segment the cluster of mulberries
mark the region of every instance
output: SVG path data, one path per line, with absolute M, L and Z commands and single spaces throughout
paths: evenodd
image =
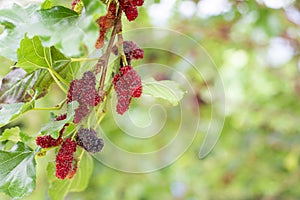
M 103 140 L 97 137 L 97 135 L 94 129 L 89 129 L 81 128 L 76 135 L 76 139 L 77 145 L 81 146 L 82 147 L 87 151 L 91 153 L 96 153 L 101 151 L 104 145 Z
M 74 157 L 77 145 L 83 148 L 88 152 L 92 153 L 96 153 L 101 151 L 104 145 L 103 140 L 98 137 L 94 129 L 80 128 L 75 137 L 75 140 L 68 138 L 64 140 L 62 138 L 65 128 L 70 124 L 66 123 L 60 131 L 59 139 L 54 139 L 49 135 L 37 137 L 36 144 L 43 148 L 48 148 L 57 146 L 61 146 L 56 156 L 56 177 L 60 179 L 71 178 L 74 176 L 77 170 L 77 161 Z M 141 96 L 142 92 L 142 84 L 140 76 L 137 73 L 131 66 L 131 60 L 144 58 L 144 51 L 133 42 L 131 41 L 125 41 L 123 44 L 124 51 L 129 66 L 121 66 L 119 72 L 114 76 L 113 83 L 118 98 L 117 109 L 117 113 L 122 114 L 128 110 L 132 98 L 137 98 Z M 67 96 L 67 103 L 74 101 L 79 102 L 79 107 L 75 110 L 74 123 L 78 123 L 88 115 L 92 107 L 98 105 L 102 101 L 96 90 L 96 79 L 93 72 L 88 71 L 83 74 L 82 78 L 73 80 L 70 85 Z M 107 14 L 99 18 L 97 22 L 100 28 L 100 35 L 95 46 L 97 48 L 102 48 L 104 44 L 104 38 L 107 31 L 114 26 L 116 16 L 117 4 L 114 0 L 109 5 Z M 131 21 L 135 19 L 138 15 L 137 6 L 142 6 L 145 0 L 119 0 L 120 7 L 125 13 L 128 20 Z M 72 10 L 76 10 L 83 3 L 79 0 L 74 0 L 72 4 Z M 64 114 L 55 118 L 55 121 L 65 120 L 68 115 Z M 117 47 L 115 46 L 112 51 L 117 55 L 118 51 Z
M 142 92 L 142 84 L 140 76 L 137 73 L 132 67 L 133 66 L 125 66 L 120 69 L 120 70 L 118 74 L 116 74 L 113 80 L 114 87 L 116 92 L 118 101 L 117 104 L 117 111 L 119 114 L 123 114 L 124 112 L 128 110 L 131 100 L 132 96 L 133 97 L 137 98 L 141 96 Z
M 111 29 L 109 28 L 113 27 L 115 18 L 116 18 L 116 9 L 117 5 L 115 2 L 111 2 L 108 8 L 108 11 L 106 15 L 104 16 L 102 16 L 96 21 L 99 26 L 100 30 L 99 29 L 99 34 L 100 34 L 97 41 L 95 45 L 95 48 L 99 49 L 103 47 L 104 43 L 105 35 L 108 29 Z
M 77 166 L 76 162 L 74 165 L 73 160 L 74 156 L 74 152 L 76 152 L 76 142 L 72 140 L 69 138 L 67 138 L 62 144 L 60 149 L 56 157 L 56 177 L 60 179 L 64 179 L 68 176 L 70 179 L 76 172 Z
M 124 11 L 126 16 L 129 21 L 133 21 L 134 20 L 138 17 L 138 13 L 137 6 L 142 6 L 144 2 L 144 0 L 119 0 L 120 5 L 122 10 Z
M 71 179 L 76 173 L 77 169 L 77 160 L 73 158 L 76 151 L 77 145 L 83 148 L 88 152 L 92 153 L 96 153 L 101 151 L 104 145 L 103 140 L 97 137 L 95 130 L 91 129 L 80 128 L 76 135 L 75 140 L 68 138 L 65 140 L 62 139 L 62 137 L 65 127 L 69 125 L 67 122 L 61 130 L 60 134 L 58 139 L 53 139 L 50 135 L 42 136 L 37 137 L 36 144 L 43 148 L 48 148 L 52 147 L 61 146 L 56 156 L 56 178 L 63 179 L 67 178 Z M 55 118 L 56 121 L 58 121 L 66 119 L 66 113 Z
M 90 111 L 90 107 L 95 106 L 100 102 L 100 97 L 97 92 L 95 87 L 96 85 L 96 80 L 95 76 L 93 72 L 88 71 L 84 73 L 82 78 L 73 80 L 70 85 L 67 96 L 67 103 L 69 103 L 73 101 L 78 101 L 79 105 L 79 107 L 75 110 L 75 114 L 73 122 L 75 123 L 79 123 Z
M 124 41 L 123 44 L 124 54 L 125 54 L 128 65 L 130 65 L 132 60 L 142 59 L 144 56 L 144 52 L 137 44 L 132 41 Z M 112 52 L 116 55 L 118 55 L 118 47 L 116 45 L 112 48 Z

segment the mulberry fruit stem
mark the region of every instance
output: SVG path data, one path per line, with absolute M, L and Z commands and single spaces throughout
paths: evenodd
M 125 53 L 124 54 L 123 44 L 123 40 L 124 42 L 122 32 L 121 32 L 119 33 L 118 34 L 118 42 L 119 46 L 118 51 L 120 55 L 121 61 L 122 59 L 123 66 L 127 66 L 128 64 Z
M 98 118 L 96 125 L 95 123 L 94 129 L 97 129 L 100 124 L 105 116 L 106 114 L 107 96 L 111 96 L 110 95 L 112 92 L 112 83 L 107 91 L 107 95 L 104 98 L 104 100 L 102 104 L 97 108 L 96 109 L 96 114 L 97 120 Z
M 61 109 L 65 103 L 66 101 L 66 99 L 64 100 L 54 107 L 36 107 L 31 110 L 61 110 Z
M 78 159 L 78 165 L 79 167 L 83 156 L 85 152 L 85 150 L 81 148 L 80 149 L 81 151 L 79 156 Z
M 97 129 L 104 117 L 106 113 L 105 109 L 106 107 L 106 101 L 107 103 L 106 98 L 105 96 L 104 102 L 97 108 L 96 113 L 96 118 L 98 119 L 94 127 L 94 129 Z
M 97 121 L 96 126 L 95 124 L 94 129 L 97 129 L 101 122 L 104 118 L 106 114 L 106 113 L 105 109 L 103 109 L 101 114 Z
M 91 61 L 96 61 L 99 59 L 97 58 L 71 58 L 71 62 L 76 62 Z
M 43 149 L 39 146 L 38 145 L 34 152 L 35 158 L 38 158 L 43 157 L 43 153 L 41 154 L 38 153 Z
M 72 136 L 71 139 L 74 140 L 75 140 L 76 135 L 78 131 L 76 128 L 75 130 L 72 134 L 71 132 Z

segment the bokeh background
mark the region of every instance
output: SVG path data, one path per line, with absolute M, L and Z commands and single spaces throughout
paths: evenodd
M 254 1 L 204 0 L 146 0 L 145 6 L 139 8 L 139 16 L 136 21 L 123 23 L 126 31 L 149 27 L 159 27 L 177 31 L 188 36 L 206 50 L 219 73 L 203 78 L 187 68 L 184 73 L 195 92 L 190 105 L 193 109 L 198 108 L 200 113 L 190 112 L 189 118 L 200 118 L 199 126 L 192 144 L 182 156 L 172 164 L 155 172 L 139 174 L 124 173 L 106 166 L 95 160 L 94 171 L 88 187 L 84 192 L 69 194 L 65 199 L 80 200 L 98 199 L 109 200 L 151 200 L 162 199 L 171 200 L 226 199 L 262 199 L 266 200 L 285 199 L 300 199 L 300 170 L 299 166 L 300 146 L 300 71 L 300 2 L 296 0 L 258 0 Z M 225 102 L 225 122 L 222 117 L 210 119 L 224 122 L 220 137 L 212 152 L 202 160 L 198 156 L 199 149 L 204 140 L 212 109 Z M 113 115 L 108 114 L 103 122 L 108 137 L 113 141 L 121 143 L 125 149 L 142 152 L 152 150 L 162 145 L 156 139 L 146 145 L 134 143 L 128 139 L 128 135 L 124 135 L 114 121 Z M 172 54 L 150 49 L 145 51 L 145 58 L 135 64 L 152 63 L 159 63 L 178 69 L 184 64 L 182 60 Z M 24 131 L 36 135 L 43 123 L 48 121 L 49 111 L 39 112 L 33 111 L 14 123 L 21 124 Z M 36 191 L 26 199 L 47 199 L 47 182 L 45 169 L 48 161 L 56 159 L 50 154 L 38 160 L 38 179 Z M 160 101 L 168 115 L 162 143 L 173 137 L 172 131 L 180 120 L 175 108 Z M 201 69 L 202 63 L 201 57 L 193 47 L 189 48 L 170 37 L 163 37 L 166 45 L 184 49 L 183 57 L 188 54 Z M 208 96 L 208 88 L 213 87 L 221 75 L 226 101 L 222 103 Z M 57 87 L 53 86 L 50 93 L 45 100 L 37 102 L 41 105 L 54 105 L 64 98 Z M 0 56 L 0 69 L 2 78 L 13 63 Z M 162 70 L 155 75 L 157 79 L 173 79 L 173 76 Z M 15 2 L 1 0 L 0 8 L 6 7 Z M 70 1 L 54 0 L 56 4 L 70 5 Z M 24 4 L 41 1 L 17 1 Z M 139 106 L 139 101 L 135 101 L 132 110 Z M 10 199 L 1 193 L 0 199 Z M 132 164 L 128 159 L 128 165 Z

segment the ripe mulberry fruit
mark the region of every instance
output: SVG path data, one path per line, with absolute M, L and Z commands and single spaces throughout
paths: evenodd
M 141 96 L 142 92 L 142 84 L 140 76 L 137 73 L 131 66 L 126 66 L 121 68 L 118 74 L 116 74 L 113 80 L 114 87 L 116 92 L 118 101 L 117 104 L 117 111 L 119 114 L 123 114 L 124 112 L 128 110 L 131 100 L 132 96 L 136 98 Z
M 74 152 L 76 152 L 76 142 L 72 140 L 69 138 L 67 138 L 63 143 L 56 157 L 56 177 L 60 179 L 64 179 L 70 174 L 74 174 L 73 164 Z
M 144 0 L 130 0 L 130 3 L 135 6 L 142 6 L 144 4 Z
M 44 148 L 48 148 L 58 146 L 63 142 L 61 137 L 60 137 L 57 139 L 52 138 L 50 135 L 46 135 L 44 136 L 40 136 L 36 138 L 36 144 L 41 147 Z
M 79 105 L 79 107 L 75 110 L 74 123 L 79 123 L 83 118 L 89 114 L 90 110 L 90 108 L 99 104 L 101 100 L 100 96 L 99 96 L 95 87 L 96 85 L 96 80 L 95 76 L 93 72 L 88 71 L 84 73 L 82 78 L 73 80 L 70 85 L 67 96 L 67 103 L 69 103 L 73 101 L 78 101 Z
M 119 1 L 121 8 L 124 12 L 128 20 L 131 21 L 135 20 L 138 16 L 138 13 L 137 6 L 142 6 L 144 2 L 143 0 L 119 0 Z
M 123 10 L 124 10 L 126 16 L 129 21 L 131 21 L 135 20 L 138 16 L 138 11 L 136 6 L 129 5 L 125 5 Z
M 77 145 L 81 146 L 82 147 L 87 151 L 91 153 L 96 153 L 101 151 L 104 145 L 103 140 L 97 137 L 97 135 L 94 129 L 89 129 L 81 128 L 76 135 L 76 139 Z
M 67 115 L 65 114 L 63 114 L 55 118 L 55 121 L 61 121 L 66 119 Z
M 137 44 L 132 41 L 124 41 L 123 44 L 124 53 L 126 57 L 127 62 L 130 66 L 132 60 L 142 59 L 144 56 L 144 52 Z M 112 52 L 116 55 L 118 55 L 118 49 L 116 45 L 112 48 Z

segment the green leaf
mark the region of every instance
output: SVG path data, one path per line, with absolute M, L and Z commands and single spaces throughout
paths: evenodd
M 76 129 L 76 125 L 74 123 L 70 122 L 69 123 L 69 124 L 66 128 L 64 132 L 65 135 L 68 135 L 74 133 L 74 132 Z
M 147 94 L 152 96 L 156 98 L 160 98 L 168 101 L 174 106 L 176 106 L 181 99 L 182 99 L 185 92 L 181 89 L 179 84 L 173 81 L 168 80 L 156 81 L 156 80 L 152 78 L 144 81 L 143 82 L 143 94 Z
M 19 77 L 19 80 L 15 79 L 16 80 L 11 80 L 11 79 L 7 81 L 3 79 L 2 84 L 0 90 L 0 103 L 8 103 L 8 104 L 20 102 L 27 102 L 33 99 L 38 99 L 44 96 L 47 92 L 50 86 L 54 81 L 48 70 L 44 69 L 40 69 L 35 71 L 24 76 L 23 78 Z M 67 81 L 71 81 L 71 74 L 74 69 L 70 69 L 75 65 L 68 63 L 65 64 L 61 63 L 55 63 L 54 66 L 55 66 L 54 70 L 63 78 Z M 19 73 L 13 69 L 9 74 L 13 75 L 13 74 L 17 75 Z
M 61 180 L 56 178 L 55 173 L 55 164 L 51 162 L 48 165 L 47 170 L 47 174 L 49 183 L 49 187 L 48 191 L 49 193 L 50 199 L 61 200 L 63 200 L 66 195 L 70 192 L 79 192 L 84 190 L 87 188 L 91 175 L 93 171 L 94 164 L 92 158 L 88 153 L 84 152 L 84 153 L 80 161 L 79 160 L 79 165 L 76 173 L 72 179 L 67 179 Z
M 21 40 L 27 32 L 28 37 L 30 38 L 36 35 L 40 36 L 43 46 L 48 46 L 46 47 L 54 46 L 63 53 L 68 56 L 78 56 L 82 54 L 84 49 L 87 49 L 91 53 L 94 49 L 94 45 L 99 35 L 99 28 L 95 21 L 100 15 L 104 15 L 106 9 L 105 4 L 100 1 L 84 0 L 85 8 L 86 12 L 83 12 L 81 15 L 67 8 L 60 6 L 56 6 L 49 9 L 42 9 L 38 10 L 37 6 L 31 5 L 25 8 L 15 4 L 12 8 L 8 9 L 0 10 L 0 24 L 3 24 L 5 27 L 4 31 L 1 35 L 0 40 L 0 55 L 16 61 L 17 56 L 16 56 L 15 51 L 19 46 Z
M 53 3 L 52 0 L 46 0 L 41 4 L 41 8 L 44 9 L 48 9 L 52 7 L 53 7 Z
M 15 119 L 25 112 L 33 108 L 34 106 L 34 102 L 30 102 L 26 103 L 21 103 L 7 104 L 3 104 L 1 105 L 0 114 L 0 127 L 1 127 L 7 124 Z
M 66 72 L 64 76 L 63 76 L 66 81 L 70 83 L 72 81 L 76 78 L 77 75 L 80 68 L 80 62 L 72 62 L 68 64 L 67 69 L 63 72 Z
M 7 140 L 11 141 L 16 142 L 20 141 L 20 128 L 18 127 L 12 127 L 14 128 L 6 129 L 5 130 L 2 134 L 0 138 L 0 142 L 7 141 Z
M 25 133 L 21 131 L 20 130 L 19 136 L 21 141 L 26 144 L 30 144 L 30 143 L 32 140 L 34 138 Z
M 19 49 L 18 50 L 18 57 L 19 61 L 17 66 L 24 68 L 13 68 L 11 72 L 6 75 L 2 80 L 2 84 L 0 90 L 0 103 L 6 103 L 27 102 L 35 98 L 36 99 L 43 97 L 46 94 L 49 87 L 54 81 L 52 76 L 46 68 L 50 68 L 58 74 L 64 79 L 70 82 L 74 74 L 78 68 L 78 63 L 71 63 L 69 58 L 66 57 L 61 53 L 54 47 L 47 48 L 43 47 L 41 43 L 40 38 L 36 36 L 30 39 L 26 36 L 22 41 Z M 27 70 L 28 74 L 23 69 Z M 32 94 L 31 96 L 30 91 Z
M 32 100 L 35 95 L 36 98 L 44 96 L 47 88 L 48 88 L 52 78 L 50 76 L 46 77 L 47 71 L 43 70 L 38 70 L 33 73 L 26 75 L 26 73 L 23 69 L 15 68 L 5 76 L 2 80 L 2 84 L 0 90 L 0 103 L 6 103 L 10 104 L 20 102 L 27 102 Z M 34 93 L 34 95 L 30 95 L 30 91 Z M 42 84 L 46 83 L 49 85 Z
M 4 126 L 5 125 L 10 122 L 14 115 L 18 115 L 20 112 L 24 103 L 18 103 L 14 104 L 5 104 L 1 106 L 0 115 L 0 127 Z
M 47 68 L 51 66 L 52 68 L 52 62 L 51 49 L 48 47 L 43 47 L 40 40 L 38 36 L 36 36 L 31 39 L 29 39 L 26 35 L 25 37 L 21 42 L 20 47 L 17 52 L 18 60 L 17 66 L 22 68 L 28 72 L 29 73 L 41 68 Z
M 0 24 L 4 25 L 6 27 L 5 28 L 0 38 L 0 55 L 1 55 L 15 61 L 17 60 L 16 50 L 19 46 L 21 40 L 24 36 L 24 34 L 28 28 L 27 29 L 26 24 L 30 26 L 33 23 L 29 21 L 33 19 L 27 16 L 31 16 L 34 13 L 37 8 L 37 6 L 33 5 L 30 6 L 25 8 L 15 4 L 9 9 L 0 10 Z
M 106 13 L 106 8 L 105 3 L 104 5 L 101 1 L 87 0 L 82 0 L 82 1 L 84 4 L 84 6 L 86 10 L 88 16 L 92 16 L 94 20 L 98 19 L 101 15 L 105 15 Z
M 74 101 L 68 104 L 67 113 L 67 118 L 63 120 L 57 121 L 53 120 L 42 127 L 41 132 L 41 134 L 46 135 L 51 135 L 52 138 L 57 139 L 59 136 L 59 132 L 63 127 L 66 123 L 68 123 L 72 122 L 74 117 L 75 111 L 75 110 L 78 106 L 79 105 L 78 102 Z
M 0 192 L 3 192 L 13 198 L 21 198 L 28 195 L 35 189 L 36 183 L 35 184 L 36 176 L 36 162 L 34 158 L 35 154 L 31 149 L 19 141 L 12 149 L 8 151 L 0 150 Z
M 20 141 L 26 144 L 30 143 L 32 141 L 32 137 L 21 131 L 19 127 L 12 127 L 14 128 L 6 129 L 5 129 L 0 138 L 0 142 L 8 141 L 12 141 L 14 143 L 20 142 Z

